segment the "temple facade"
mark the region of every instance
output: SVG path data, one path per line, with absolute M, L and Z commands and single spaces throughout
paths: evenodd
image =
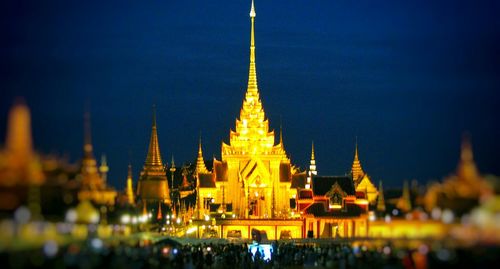
M 358 154 L 357 142 L 351 173 L 344 176 L 318 176 L 314 147 L 312 143 L 310 166 L 308 171 L 299 171 L 291 162 L 285 150 L 281 130 L 277 142 L 274 131 L 269 129 L 269 122 L 266 117 L 258 88 L 255 55 L 255 45 L 254 26 L 256 14 L 253 2 L 250 13 L 251 28 L 250 39 L 250 59 L 248 85 L 234 130 L 230 130 L 228 143 L 221 143 L 221 160 L 213 159 L 212 169 L 208 170 L 203 155 L 202 144 L 200 139 L 194 172 L 196 180 L 196 224 L 204 228 L 198 230 L 199 237 L 211 237 L 215 235 L 226 238 L 250 238 L 256 233 L 262 233 L 269 239 L 301 238 L 308 237 L 323 238 L 364 236 L 368 235 L 368 213 L 371 207 L 376 207 L 378 191 L 367 174 L 362 169 Z

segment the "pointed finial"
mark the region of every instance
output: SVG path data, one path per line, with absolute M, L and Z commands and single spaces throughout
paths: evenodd
M 254 1 L 252 0 L 251 6 L 250 15 L 251 18 L 255 18 L 256 16 L 256 14 L 254 6 Z
M 152 110 L 153 114 L 153 127 L 156 127 L 156 104 L 153 104 L 152 108 L 153 112 Z
M 283 132 L 281 116 L 280 117 L 280 142 L 279 142 L 282 146 L 283 144 Z
M 127 179 L 128 178 L 130 178 L 131 180 L 132 176 L 132 166 L 129 162 L 128 167 Z
M 202 140 L 201 133 L 200 131 L 199 138 L 199 147 L 198 152 L 199 154 L 202 153 Z
M 468 162 L 473 161 L 473 155 L 471 143 L 469 134 L 464 134 L 462 139 L 461 150 L 461 161 L 464 162 Z
M 174 156 L 172 153 L 171 166 L 173 168 L 175 168 Z
M 84 114 L 84 151 L 87 153 L 91 153 L 92 151 L 91 131 L 90 114 L 90 112 L 89 111 L 85 111 Z
M 358 138 L 356 135 L 355 140 L 355 159 L 358 159 Z
M 362 178 L 364 175 L 365 174 L 362 168 L 361 164 L 359 160 L 358 153 L 358 148 L 357 135 L 356 137 L 355 150 L 355 154 L 353 162 L 351 169 L 352 176 L 355 183 L 356 185 L 358 181 L 358 180 Z
M 197 174 L 201 172 L 202 173 L 208 173 L 208 171 L 206 167 L 204 162 L 202 148 L 201 135 L 200 133 L 199 142 L 199 146 L 198 153 L 195 170 Z
M 311 157 L 311 160 L 315 160 L 315 156 L 314 145 L 314 141 L 312 141 Z
M 157 130 L 156 119 L 156 105 L 153 105 L 153 119 L 152 128 L 148 153 L 145 164 L 149 166 L 152 166 L 163 167 L 158 140 Z

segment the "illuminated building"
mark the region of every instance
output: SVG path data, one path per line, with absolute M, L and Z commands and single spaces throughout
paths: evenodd
M 16 103 L 11 109 L 9 113 L 5 147 L 0 154 L 0 185 L 4 186 L 25 185 L 40 185 L 44 183 L 45 179 L 38 158 L 33 149 L 32 143 L 31 126 L 31 120 L 29 108 L 23 103 Z
M 93 146 L 91 140 L 91 136 L 90 117 L 89 113 L 85 113 L 84 153 L 82 161 L 81 172 L 81 185 L 78 194 L 78 198 L 80 201 L 89 200 L 98 205 L 114 205 L 117 194 L 115 190 L 107 186 L 103 176 L 107 173 L 108 169 L 104 157 L 104 162 L 101 166 L 101 174 L 99 173 L 96 160 L 93 153 Z
M 378 192 L 367 173 L 364 172 L 361 166 L 361 163 L 359 159 L 358 152 L 358 146 L 357 142 L 356 142 L 354 159 L 351 170 L 352 175 L 355 187 L 356 193 L 362 193 L 364 197 L 368 199 L 369 203 L 373 205 L 376 203 L 377 195 L 378 197 Z
M 202 226 L 212 226 L 221 237 L 249 237 L 252 229 L 265 231 L 269 239 L 312 237 L 343 237 L 364 236 L 368 235 L 368 212 L 370 204 L 375 205 L 378 193 L 367 174 L 362 170 L 358 155 L 357 143 L 351 176 L 318 176 L 313 143 L 311 150 L 311 158 L 308 172 L 301 172 L 293 166 L 286 153 L 280 128 L 279 142 L 275 145 L 275 132 L 269 130 L 269 123 L 266 119 L 258 88 L 255 59 L 254 23 L 256 15 L 253 2 L 250 13 L 251 22 L 249 75 L 247 89 L 239 117 L 236 121 L 235 130 L 230 131 L 229 144 L 223 143 L 221 149 L 222 161 L 214 158 L 212 171 L 208 170 L 204 162 L 201 139 L 199 145 L 195 171 L 197 181 L 196 216 Z
M 200 187 L 199 202 L 207 201 L 218 204 L 224 204 L 232 207 L 232 212 L 240 218 L 271 218 L 277 214 L 286 216 L 290 211 L 290 201 L 296 194 L 296 190 L 291 187 L 292 176 L 297 172 L 287 156 L 282 141 L 275 145 L 275 132 L 269 130 L 269 122 L 266 118 L 258 89 L 255 56 L 254 22 L 256 14 L 253 3 L 250 13 L 251 24 L 249 77 L 247 89 L 239 117 L 236 121 L 236 129 L 230 131 L 229 144 L 222 143 L 222 161 L 214 160 L 213 173 L 208 172 L 201 155 L 201 145 L 199 150 L 196 169 Z
M 255 47 L 254 24 L 256 15 L 253 0 L 250 15 L 251 22 L 249 75 L 247 89 L 239 116 L 235 124 L 235 131 L 231 130 L 228 144 L 223 142 L 221 148 L 222 161 L 214 158 L 211 172 L 207 169 L 204 161 L 200 142 L 195 170 L 197 195 L 196 200 L 196 216 L 205 226 L 204 219 L 210 220 L 213 216 L 217 217 L 218 234 L 222 237 L 244 237 L 249 238 L 253 228 L 266 232 L 270 239 L 278 238 L 285 234 L 290 234 L 295 238 L 303 236 L 301 220 L 289 219 L 294 212 L 293 206 L 296 196 L 296 188 L 292 186 L 293 178 L 299 174 L 297 170 L 291 163 L 286 154 L 281 134 L 279 143 L 275 144 L 275 132 L 269 130 L 269 122 L 265 115 L 258 88 L 255 58 Z M 201 236 L 207 232 L 200 232 Z M 275 220 L 278 216 L 281 220 Z
M 153 119 L 151 136 L 147 156 L 142 170 L 140 176 L 137 187 L 137 198 L 140 202 L 143 209 L 143 213 L 147 213 L 152 207 L 159 212 L 161 211 L 162 204 L 170 205 L 171 201 L 169 188 L 166 173 L 166 169 L 162 162 L 157 132 L 156 117 L 156 112 L 153 110 Z
M 473 158 L 473 153 L 471 144 L 468 138 L 464 137 L 462 142 L 461 149 L 460 160 L 455 174 L 444 179 L 442 183 L 436 183 L 430 186 L 425 197 L 425 204 L 426 208 L 429 212 L 435 208 L 448 209 L 452 210 L 455 214 L 460 215 L 467 213 L 473 208 L 479 205 L 481 200 L 493 195 L 493 189 L 485 179 L 479 173 Z
M 40 186 L 45 182 L 45 178 L 39 158 L 35 153 L 32 145 L 31 122 L 30 112 L 28 107 L 24 103 L 18 102 L 11 109 L 9 113 L 5 149 L 0 151 L 0 211 L 11 212 L 18 207 L 23 204 L 28 206 L 33 216 L 38 217 L 41 212 L 41 199 Z

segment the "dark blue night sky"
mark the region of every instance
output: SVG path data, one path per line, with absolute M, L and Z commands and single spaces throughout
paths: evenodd
M 387 186 L 400 186 L 405 179 L 431 180 L 440 179 L 454 171 L 459 157 L 460 140 L 464 132 L 470 132 L 479 169 L 482 173 L 500 175 L 500 127 L 500 3 L 495 1 L 366 1 L 256 0 L 257 69 L 262 102 L 273 129 L 279 130 L 280 118 L 283 125 L 285 146 L 294 163 L 303 168 L 307 167 L 311 143 L 314 139 L 319 173 L 324 175 L 343 174 L 350 170 L 357 135 L 362 167 L 377 182 L 382 179 Z M 173 153 L 177 164 L 195 160 L 199 133 L 203 136 L 205 159 L 220 158 L 221 140 L 228 141 L 229 131 L 239 113 L 247 83 L 249 46 L 249 1 L 220 0 L 214 1 L 92 1 L 31 1 L 7 0 L 0 3 L 0 134 L 5 133 L 7 111 L 17 96 L 23 96 L 32 111 L 34 140 L 38 152 L 67 154 L 76 162 L 82 154 L 83 112 L 87 103 L 92 116 L 93 138 L 96 157 L 106 152 L 110 166 L 109 182 L 119 189 L 123 189 L 130 155 L 136 179 L 144 161 L 150 134 L 152 103 L 157 105 L 160 144 L 164 160 L 169 162 Z

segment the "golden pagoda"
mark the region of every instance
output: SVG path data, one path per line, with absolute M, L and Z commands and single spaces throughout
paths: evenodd
M 146 208 L 148 204 L 155 205 L 163 203 L 170 204 L 170 193 L 165 168 L 162 162 L 158 140 L 156 120 L 156 112 L 153 110 L 153 121 L 149 147 L 147 156 L 138 182 L 137 191 L 137 197 L 142 203 L 144 208 Z
M 200 136 L 199 143 L 198 154 L 196 162 L 195 174 L 208 174 L 209 172 L 207 168 L 206 167 L 205 162 L 203 158 L 202 145 L 201 138 Z
M 445 178 L 442 183 L 435 183 L 430 186 L 425 196 L 425 205 L 427 210 L 431 210 L 436 207 L 452 209 L 458 215 L 466 213 L 471 209 L 478 205 L 480 201 L 485 199 L 493 194 L 493 188 L 484 178 L 479 172 L 473 158 L 473 153 L 471 144 L 468 136 L 464 136 L 462 141 L 461 148 L 460 159 L 456 171 L 456 173 Z
M 275 132 L 269 130 L 269 122 L 266 118 L 258 89 L 255 56 L 255 46 L 254 23 L 256 15 L 254 5 L 252 0 L 250 15 L 251 24 L 250 43 L 250 56 L 249 73 L 247 89 L 240 112 L 239 119 L 236 119 L 235 130 L 230 130 L 229 145 L 223 142 L 221 148 L 222 161 L 214 160 L 213 170 L 210 177 L 205 170 L 200 147 L 197 163 L 199 193 L 198 206 L 200 211 L 200 202 L 208 201 L 212 203 L 224 205 L 231 209 L 235 215 L 241 218 L 271 218 L 276 211 L 286 215 L 290 210 L 290 201 L 296 194 L 296 189 L 290 187 L 292 176 L 295 171 L 287 156 L 281 139 L 279 143 L 275 145 Z
M 351 170 L 352 175 L 356 192 L 359 193 L 364 193 L 365 198 L 367 199 L 370 204 L 375 204 L 378 194 L 377 188 L 375 187 L 367 173 L 364 172 L 361 166 L 358 153 L 358 145 L 356 141 L 355 150 L 355 154 L 354 159 Z
M 5 148 L 0 151 L 0 210 L 12 211 L 23 204 L 27 205 L 34 219 L 41 217 L 41 193 L 40 189 L 41 185 L 45 183 L 45 177 L 42 170 L 42 166 L 38 156 L 33 149 L 32 140 L 30 110 L 24 102 L 18 102 L 13 105 L 9 112 Z
M 39 159 L 34 150 L 32 145 L 31 122 L 30 111 L 26 104 L 18 101 L 9 111 L 7 131 L 5 149 L 0 152 L 0 186 L 29 185 L 34 185 L 38 186 L 44 183 L 45 180 Z
M 97 166 L 97 162 L 93 153 L 93 147 L 91 139 L 90 114 L 85 112 L 85 120 L 84 151 L 84 155 L 82 160 L 81 175 L 81 186 L 78 195 L 79 201 L 88 200 L 100 205 L 113 205 L 115 202 L 115 198 L 117 195 L 116 191 L 107 186 L 102 176 L 99 172 Z M 101 169 L 104 175 L 108 170 L 106 163 L 100 166 L 106 169 Z
M 361 166 L 361 164 L 358 157 L 358 145 L 356 141 L 355 152 L 355 154 L 351 170 L 352 176 L 355 183 L 356 184 L 365 174 Z

